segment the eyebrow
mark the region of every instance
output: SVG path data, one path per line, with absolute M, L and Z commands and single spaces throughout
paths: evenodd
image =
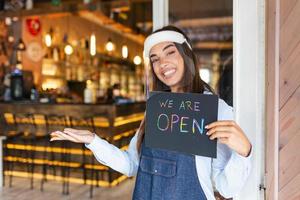
M 171 44 L 167 45 L 167 46 L 163 48 L 163 51 L 172 46 L 176 46 L 174 44 Z
M 170 44 L 166 46 L 163 48 L 163 52 L 164 51 L 170 47 L 175 46 L 174 44 Z M 150 54 L 150 58 L 155 57 L 153 56 L 158 56 L 156 54 L 152 54 L 151 56 Z

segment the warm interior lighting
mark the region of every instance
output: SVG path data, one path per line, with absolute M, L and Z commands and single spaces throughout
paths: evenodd
M 90 38 L 90 52 L 91 56 L 95 56 L 96 54 L 96 38 L 95 34 L 92 34 Z
M 62 82 L 59 80 L 49 79 L 45 81 L 42 83 L 42 88 L 44 91 L 48 89 L 56 89 L 62 86 Z
M 137 55 L 137 56 L 134 57 L 133 61 L 135 65 L 140 65 L 142 61 L 141 57 Z
M 105 46 L 105 49 L 109 52 L 113 51 L 115 47 L 114 46 L 114 45 L 110 39 L 109 39 Z
M 8 27 L 9 26 L 12 24 L 12 19 L 10 17 L 6 17 L 5 19 L 5 23 Z
M 50 47 L 52 44 L 52 39 L 50 34 L 46 34 L 45 37 L 45 43 L 47 47 Z
M 26 49 L 25 43 L 23 42 L 22 38 L 20 38 L 17 45 L 17 50 L 21 51 L 25 51 Z
M 64 49 L 65 54 L 70 55 L 73 53 L 73 47 L 71 45 L 67 44 Z
M 14 37 L 13 36 L 9 36 L 8 39 L 8 40 L 10 43 L 14 42 Z
M 123 45 L 122 48 L 122 56 L 124 59 L 128 58 L 128 47 L 125 45 Z

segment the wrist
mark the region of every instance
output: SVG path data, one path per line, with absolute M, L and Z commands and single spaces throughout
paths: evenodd
M 94 139 L 96 134 L 95 133 L 91 133 L 91 134 L 86 144 L 88 144 L 92 143 L 92 142 Z
M 245 150 L 241 155 L 245 157 L 248 157 L 250 154 L 252 149 L 252 145 L 250 143 L 246 146 L 248 146 Z

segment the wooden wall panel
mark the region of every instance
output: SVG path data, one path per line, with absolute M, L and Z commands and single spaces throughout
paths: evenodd
M 267 24 L 266 42 L 267 40 L 266 48 L 267 46 L 266 55 L 267 56 L 266 63 L 266 69 L 267 75 L 266 79 L 267 83 L 266 88 L 266 101 L 268 102 L 266 105 L 266 124 L 266 159 L 265 163 L 266 179 L 266 199 L 272 200 L 276 198 L 277 193 L 278 177 L 277 169 L 278 167 L 276 162 L 278 155 L 278 148 L 276 145 L 276 132 L 278 132 L 276 127 L 276 123 L 274 118 L 276 111 L 278 114 L 278 110 L 275 105 L 279 90 L 276 83 L 276 66 L 275 50 L 276 18 L 276 6 L 275 1 L 269 0 L 267 3 L 267 14 L 266 12 L 267 20 Z
M 277 0 L 267 0 L 267 47 L 266 51 L 267 59 L 267 123 L 266 149 L 267 153 L 266 157 L 267 189 L 266 197 L 271 200 L 275 199 L 286 200 L 300 199 L 300 156 L 299 152 L 300 136 L 300 33 L 300 1 L 296 0 L 280 0 L 280 4 Z M 279 136 L 279 141 L 275 139 Z M 279 121 L 277 119 L 279 113 Z M 276 159 L 279 159 L 277 164 Z
M 300 40 L 300 22 L 299 18 L 300 12 L 300 2 L 298 1 L 297 1 L 287 18 L 285 22 L 280 28 L 280 63 L 283 64 L 287 61 L 288 58 L 295 49 L 295 48 L 298 44 Z M 287 2 L 289 1 L 285 1 L 285 3 Z
M 281 26 L 284 22 L 285 23 L 287 17 L 288 17 L 298 0 L 280 0 L 280 24 Z
M 279 200 L 299 200 L 300 198 L 300 192 L 299 188 L 300 182 L 300 174 L 299 174 L 291 181 L 280 191 L 279 196 Z
M 300 143 L 300 130 L 298 130 L 291 139 L 280 151 L 279 156 L 280 157 L 279 164 L 279 191 L 280 191 L 285 187 L 286 187 L 289 182 L 293 180 L 296 176 L 300 174 L 300 156 L 299 152 L 298 147 Z
M 300 41 L 289 57 L 285 63 L 280 65 L 280 106 L 281 110 L 284 105 L 285 105 L 288 100 L 294 93 L 300 85 L 300 64 L 299 66 L 300 60 Z
M 284 148 L 285 145 L 294 137 L 296 133 L 300 131 L 300 88 L 298 88 L 296 92 L 294 94 L 285 105 L 280 112 L 280 149 Z
M 280 117 L 279 125 L 280 129 L 280 136 L 279 141 L 280 145 L 279 154 L 279 199 L 300 199 L 300 156 L 299 152 L 300 136 L 300 58 L 300 20 L 299 22 L 300 14 L 300 1 L 285 1 L 281 0 L 280 9 L 282 9 L 280 17 L 281 18 L 280 35 L 280 44 L 279 48 L 280 54 L 280 90 L 279 88 L 280 95 L 279 99 L 280 111 L 279 115 Z
M 300 41 L 296 40 L 293 42 L 297 43 L 290 55 L 285 61 L 281 61 L 280 68 L 280 109 L 285 104 L 290 97 L 300 85 L 300 69 L 299 65 L 300 61 Z M 286 35 L 289 35 L 287 34 L 283 34 L 283 32 L 289 32 L 287 28 L 286 30 L 281 30 L 281 41 L 285 41 L 286 39 L 282 37 L 291 37 Z M 298 34 L 300 40 L 300 24 L 300 20 L 295 19 L 291 19 L 289 20 L 298 21 L 299 23 L 297 26 L 299 26 L 299 30 Z M 282 55 L 283 50 L 279 51 Z M 299 12 L 300 14 L 300 9 Z

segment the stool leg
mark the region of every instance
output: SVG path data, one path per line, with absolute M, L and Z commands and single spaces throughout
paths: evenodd
M 9 173 L 9 187 L 12 187 L 12 173 L 14 169 L 14 165 L 13 160 L 11 163 L 10 161 L 9 171 L 8 169 Z
M 84 184 L 86 184 L 87 174 L 87 172 L 85 167 L 86 161 L 85 150 L 85 146 L 83 143 L 82 148 L 82 166 L 83 174 Z
M 92 161 L 91 166 L 92 164 L 91 169 L 91 178 L 90 193 L 90 198 L 94 197 L 93 196 L 94 181 L 94 159 L 92 156 Z
M 46 161 L 48 160 L 47 157 L 47 153 L 46 148 L 45 148 L 43 153 L 43 157 L 44 163 L 42 165 L 42 172 L 43 176 L 41 180 L 40 192 L 41 191 L 45 190 L 44 189 L 44 182 L 48 181 L 47 180 L 47 165 Z M 49 142 L 45 141 L 44 143 L 44 147 L 46 147 L 47 147 Z
M 63 186 L 62 190 L 62 194 L 65 194 L 65 166 L 62 165 L 61 167 L 61 171 L 62 181 L 63 182 L 62 186 Z M 63 154 L 61 154 L 61 157 L 63 157 Z M 63 161 L 63 159 L 60 160 Z
M 35 151 L 33 148 L 30 152 L 30 160 L 31 158 L 30 165 L 30 172 L 31 176 L 30 185 L 30 189 L 33 189 L 34 185 L 34 173 L 35 165 L 34 161 L 35 157 Z M 30 142 L 31 146 L 33 146 L 32 143 L 32 141 Z
M 12 174 L 14 170 L 14 166 L 15 162 L 12 160 L 13 161 L 8 161 L 8 165 L 9 179 L 9 187 L 12 187 L 12 181 L 13 175 Z M 11 155 L 12 156 L 14 156 L 13 152 Z M 17 152 L 19 152 L 18 149 Z M 21 153 L 22 155 L 22 150 Z
M 99 171 L 96 171 L 96 186 L 98 189 L 99 185 Z
M 2 176 L 3 183 L 2 187 L 6 186 L 5 185 L 5 181 L 6 183 L 5 178 L 5 171 L 7 171 L 7 164 L 8 164 L 6 160 L 5 162 L 5 158 L 7 155 L 7 150 L 6 141 L 4 141 L 3 144 L 3 156 L 2 160 L 3 166 L 3 178 Z
M 52 166 L 51 164 L 53 172 L 53 176 L 56 176 L 56 168 L 54 164 L 53 165 L 53 161 L 55 161 L 55 155 L 53 151 L 51 149 L 50 155 L 50 159 L 52 162 Z
M 70 174 L 68 166 L 64 166 L 63 173 L 63 193 L 64 195 L 68 195 L 69 193 L 69 183 L 68 185 L 69 179 L 69 174 Z M 65 160 L 66 163 L 69 163 L 67 162 L 69 161 Z M 65 159 L 67 156 L 66 154 Z

